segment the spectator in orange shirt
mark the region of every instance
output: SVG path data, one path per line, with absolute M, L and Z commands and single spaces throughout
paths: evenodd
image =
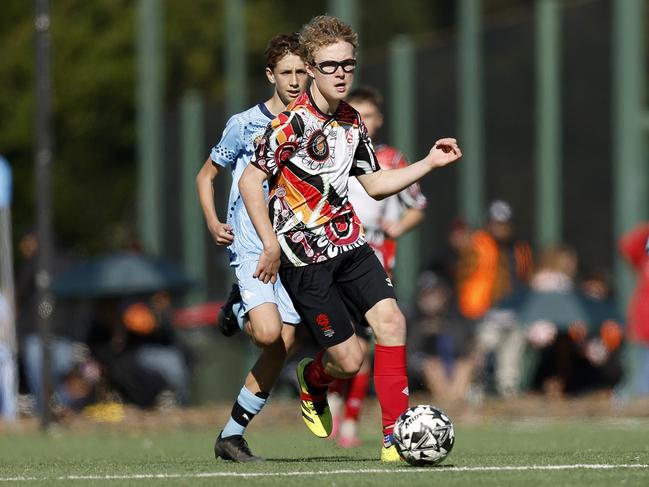
M 512 208 L 506 201 L 494 200 L 489 207 L 485 227 L 472 233 L 470 244 L 461 251 L 457 269 L 458 306 L 463 317 L 479 321 L 476 331 L 476 369 L 486 371 L 489 356 L 493 355 L 495 359 L 494 381 L 497 392 L 505 397 L 519 393 L 521 360 L 525 345 L 524 334 L 516 316 L 516 310 L 526 293 L 533 268 L 532 250 L 526 242 L 515 239 Z M 484 376 L 479 381 L 491 382 L 490 377 Z
M 528 243 L 515 239 L 512 207 L 504 200 L 496 200 L 490 203 L 485 228 L 474 232 L 471 239 L 471 245 L 462 252 L 458 266 L 458 289 L 460 310 L 465 317 L 472 319 L 481 318 L 495 304 L 504 299 L 517 293 L 526 287 L 532 275 L 533 265 L 532 251 Z

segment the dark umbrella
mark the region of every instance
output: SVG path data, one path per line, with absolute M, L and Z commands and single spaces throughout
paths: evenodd
M 114 253 L 90 259 L 74 266 L 56 277 L 54 283 L 54 291 L 59 298 L 92 298 L 151 293 L 161 290 L 178 291 L 191 287 L 194 283 L 183 269 L 164 259 L 137 254 L 127 253 Z
M 546 292 L 532 291 L 523 304 L 520 311 L 520 319 L 524 324 L 529 325 L 539 320 L 546 320 L 555 324 L 560 330 L 567 329 L 570 324 L 576 321 L 588 322 L 588 316 L 586 311 L 576 295 L 572 292 Z

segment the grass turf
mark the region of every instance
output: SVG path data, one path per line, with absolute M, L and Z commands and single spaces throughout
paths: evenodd
M 0 485 L 139 485 L 143 484 L 184 485 L 304 485 L 407 486 L 441 483 L 446 487 L 478 482 L 482 486 L 510 485 L 633 486 L 649 486 L 649 468 L 615 468 L 548 470 L 501 470 L 506 467 L 588 464 L 623 465 L 649 465 L 649 421 L 640 420 L 572 422 L 518 422 L 475 425 L 456 425 L 456 446 L 443 466 L 420 471 L 404 464 L 384 465 L 378 462 L 378 432 L 365 427 L 363 447 L 351 450 L 340 449 L 333 442 L 312 437 L 301 423 L 284 427 L 251 428 L 247 437 L 254 452 L 267 458 L 268 462 L 245 465 L 213 460 L 212 449 L 215 431 L 191 429 L 150 432 L 127 432 L 93 431 L 78 433 L 7 435 L 0 438 Z M 246 476 L 254 473 L 263 474 L 255 477 Z

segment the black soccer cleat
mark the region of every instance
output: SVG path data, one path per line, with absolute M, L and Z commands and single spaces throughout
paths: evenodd
M 261 457 L 253 455 L 245 439 L 240 435 L 235 435 L 224 438 L 223 439 L 219 433 L 214 446 L 215 459 L 221 458 L 226 461 L 241 462 L 255 462 L 264 461 L 265 459 Z
M 240 331 L 240 329 L 237 321 L 237 317 L 233 309 L 233 305 L 238 302 L 241 302 L 241 295 L 239 287 L 237 284 L 233 284 L 229 295 L 226 301 L 221 308 L 217 320 L 217 326 L 218 328 L 224 336 L 229 337 Z

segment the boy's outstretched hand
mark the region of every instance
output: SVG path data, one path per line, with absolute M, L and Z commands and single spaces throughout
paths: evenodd
M 457 143 L 456 139 L 452 138 L 444 138 L 436 141 L 434 145 L 431 149 L 428 155 L 432 165 L 435 168 L 443 167 L 459 159 L 463 155 Z

